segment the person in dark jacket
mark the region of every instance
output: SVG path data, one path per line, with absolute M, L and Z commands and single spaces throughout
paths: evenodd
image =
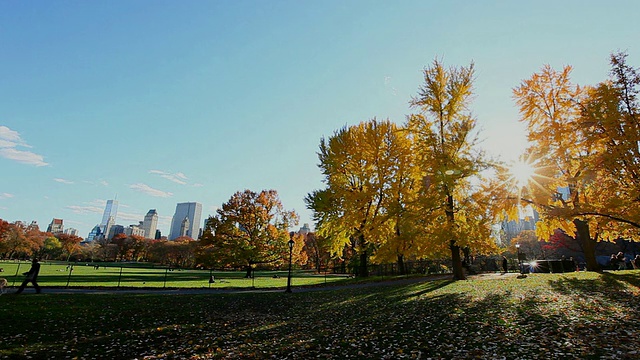
M 29 282 L 31 282 L 35 289 L 38 294 L 41 292 L 41 289 L 37 282 L 37 278 L 40 270 L 40 264 L 37 258 L 33 257 L 32 265 L 29 271 L 22 275 L 27 275 L 25 279 L 17 290 L 16 294 L 21 294 L 24 289 Z
M 503 272 L 506 273 L 508 272 L 508 261 L 506 257 L 507 256 L 503 256 L 502 263 Z

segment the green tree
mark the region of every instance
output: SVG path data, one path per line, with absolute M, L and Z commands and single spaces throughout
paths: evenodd
M 45 238 L 41 256 L 44 259 L 48 258 L 51 259 L 56 259 L 60 257 L 62 253 L 62 245 L 60 241 L 56 237 L 51 235 Z
M 275 190 L 264 190 L 258 193 L 248 190 L 237 192 L 217 210 L 217 214 L 208 218 L 197 254 L 197 264 L 207 267 L 245 267 L 248 277 L 252 276 L 253 267 L 258 264 L 279 264 L 288 259 L 289 227 L 297 225 L 298 217 L 295 212 L 285 210 Z

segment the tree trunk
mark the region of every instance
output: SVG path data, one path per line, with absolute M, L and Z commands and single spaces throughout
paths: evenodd
M 400 275 L 405 275 L 406 273 L 405 265 L 404 260 L 404 256 L 400 254 L 398 254 L 397 257 L 398 271 Z
M 452 254 L 452 264 L 453 276 L 454 280 L 465 280 L 466 278 L 462 265 L 460 253 L 460 246 L 455 244 L 455 240 L 450 240 L 450 247 Z
M 368 267 L 368 261 L 367 244 L 365 240 L 365 238 L 363 234 L 359 234 L 359 238 L 360 258 L 358 275 L 362 277 L 367 277 L 369 276 Z
M 452 264 L 453 276 L 454 280 L 465 280 L 466 278 L 462 265 L 460 253 L 460 246 L 456 244 L 456 240 L 451 238 L 449 247 L 452 253 Z M 447 221 L 452 227 L 455 223 L 454 212 L 454 204 L 453 197 L 450 193 L 447 196 L 447 204 L 445 212 L 447 217 Z
M 602 270 L 599 264 L 597 263 L 595 255 L 595 250 L 596 242 L 591 238 L 589 228 L 588 222 L 574 218 L 573 223 L 576 228 L 577 234 L 583 248 L 586 263 L 586 267 L 587 271 L 601 272 Z
M 368 257 L 367 251 L 363 250 L 360 254 L 360 261 L 358 275 L 362 277 L 368 277 L 369 275 L 367 263 Z

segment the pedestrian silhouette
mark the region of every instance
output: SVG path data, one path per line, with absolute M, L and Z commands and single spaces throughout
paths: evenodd
M 508 261 L 506 257 L 504 256 L 503 255 L 502 264 L 503 272 L 506 273 L 508 272 Z
M 37 278 L 40 270 L 40 264 L 35 256 L 32 262 L 32 265 L 29 271 L 22 274 L 27 276 L 25 279 L 17 290 L 16 294 L 21 294 L 24 289 L 29 282 L 32 283 L 37 293 L 41 293 L 41 289 L 37 282 Z

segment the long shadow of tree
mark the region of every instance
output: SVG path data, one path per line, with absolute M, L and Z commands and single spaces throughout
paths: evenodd
M 0 314 L 7 317 L 0 329 L 0 355 L 23 355 L 26 348 L 34 358 L 62 358 L 80 356 L 87 358 L 141 358 L 145 356 L 163 358 L 285 359 L 334 358 L 381 359 L 424 358 L 543 359 L 629 357 L 639 344 L 632 326 L 632 318 L 639 313 L 632 289 L 637 289 L 638 276 L 602 275 L 594 280 L 578 280 L 570 277 L 558 278 L 539 288 L 529 279 L 488 282 L 465 282 L 436 281 L 407 285 L 358 288 L 319 292 L 240 294 L 183 296 L 152 295 L 120 296 L 29 296 L 8 301 L 12 311 L 0 310 Z M 621 322 L 611 321 L 622 315 Z

